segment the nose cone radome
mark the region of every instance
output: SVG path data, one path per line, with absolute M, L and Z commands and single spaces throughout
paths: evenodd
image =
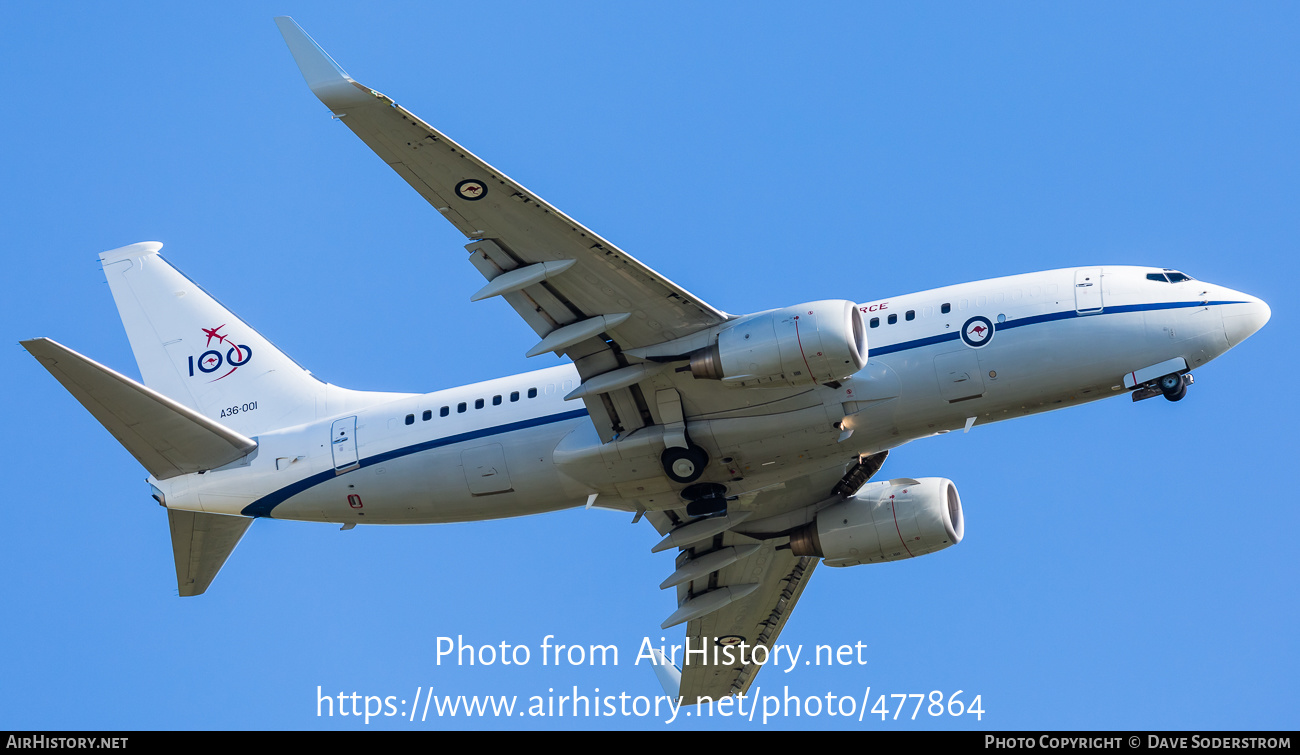
M 1270 319 L 1271 311 L 1268 305 L 1260 299 L 1254 297 L 1242 295 L 1244 302 L 1228 305 L 1224 312 L 1224 328 L 1229 345 L 1234 347 L 1263 327 Z

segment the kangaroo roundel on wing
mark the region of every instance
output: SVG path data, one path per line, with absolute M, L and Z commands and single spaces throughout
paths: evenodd
M 484 182 L 474 179 L 468 179 L 460 182 L 456 185 L 455 190 L 456 194 L 461 198 L 470 201 L 476 201 L 482 199 L 488 192 L 487 186 Z

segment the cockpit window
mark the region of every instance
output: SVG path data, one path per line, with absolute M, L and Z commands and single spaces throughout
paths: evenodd
M 1175 283 L 1194 280 L 1191 277 L 1177 271 L 1165 268 L 1163 273 L 1151 273 L 1146 275 L 1146 279 L 1151 281 Z

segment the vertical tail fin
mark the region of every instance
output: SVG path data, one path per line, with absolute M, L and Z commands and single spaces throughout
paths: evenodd
M 100 259 L 145 385 L 247 436 L 271 429 L 299 424 L 316 419 L 318 403 L 323 410 L 327 387 L 157 254 L 163 244 L 145 241 L 100 254 Z

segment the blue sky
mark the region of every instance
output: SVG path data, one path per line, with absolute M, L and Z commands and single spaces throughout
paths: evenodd
M 313 98 L 271 20 L 289 13 L 358 80 L 385 93 L 632 254 L 719 308 L 740 313 L 822 298 L 872 299 L 986 277 L 1079 265 L 1142 264 L 1172 267 L 1268 300 L 1274 315 L 1262 332 L 1203 370 L 1184 402 L 1114 400 L 915 443 L 893 453 L 884 474 L 953 478 L 969 519 L 961 546 L 910 562 L 816 572 L 781 640 L 792 645 L 867 644 L 866 667 L 767 669 L 757 679 L 765 694 L 955 693 L 982 697 L 985 719 L 778 717 L 767 728 L 1297 729 L 1297 583 L 1292 384 L 1300 188 L 1300 10 L 1283 3 L 1015 4 L 601 4 L 234 4 L 8 5 L 0 38 L 8 94 L 0 217 L 7 235 L 3 365 L 10 407 L 5 453 L 15 474 L 0 561 L 0 641 L 11 650 L 0 677 L 0 726 L 25 729 L 368 728 L 356 718 L 316 717 L 316 690 L 409 698 L 419 686 L 454 695 L 660 694 L 652 672 L 631 662 L 642 636 L 679 638 L 656 629 L 675 601 L 656 586 L 673 568 L 652 529 L 613 512 L 581 511 L 478 524 L 391 528 L 257 521 L 206 596 L 177 599 L 167 526 L 138 465 L 16 342 L 46 335 L 128 374 L 138 374 L 95 254 L 139 240 L 162 240 L 165 256 L 321 378 L 354 389 L 426 391 L 555 364 L 522 356 L 535 338 L 502 301 L 467 302 L 482 281 L 464 260 L 463 239 Z M 564 644 L 618 644 L 621 664 L 602 668 L 437 666 L 436 637 L 537 646 L 548 633 Z M 663 728 L 658 718 L 371 720 L 369 728 Z M 673 728 L 759 728 L 757 721 L 678 719 Z

